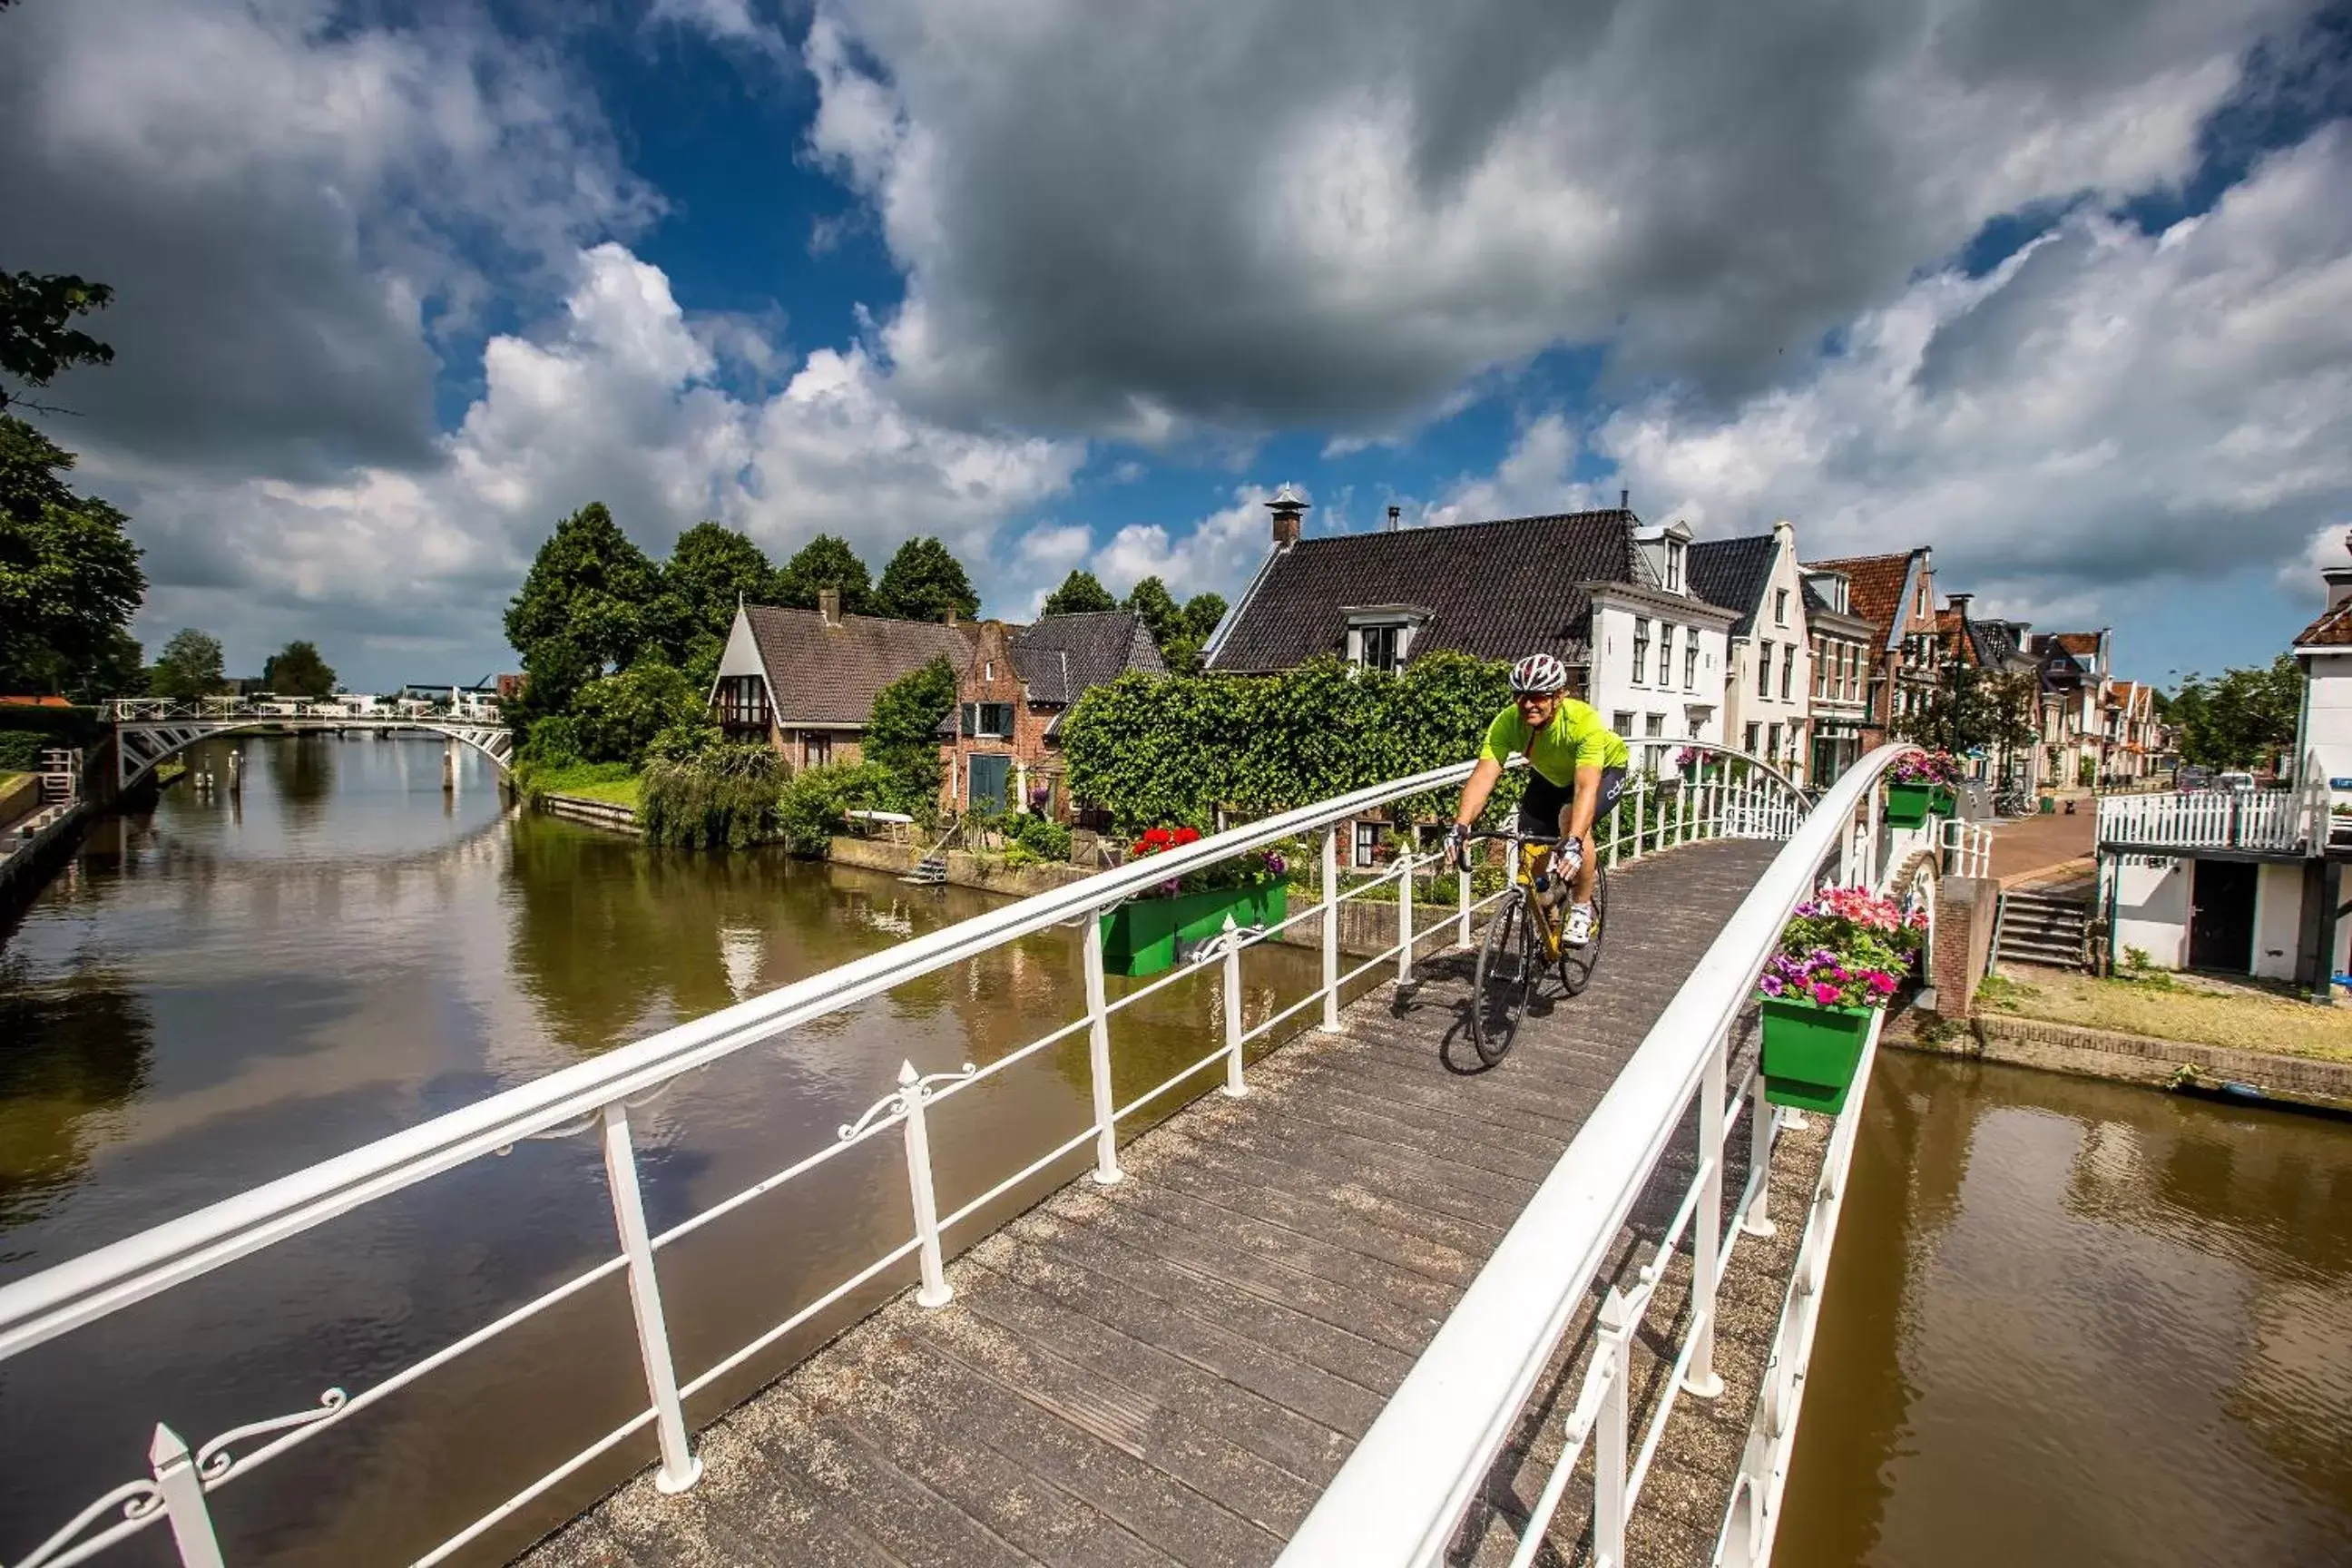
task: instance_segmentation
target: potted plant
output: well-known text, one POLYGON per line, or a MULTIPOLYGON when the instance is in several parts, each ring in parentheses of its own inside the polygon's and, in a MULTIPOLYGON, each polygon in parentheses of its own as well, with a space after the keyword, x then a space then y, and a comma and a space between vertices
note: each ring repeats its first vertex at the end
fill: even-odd
POLYGON ((1953 786, 1961 775, 1958 762, 1949 752, 1910 752, 1898 759, 1891 767, 1885 819, 1893 826, 1915 827, 1923 825, 1930 815, 1950 816, 1957 806, 1953 786))
POLYGON ((1842 1110, 1852 1086, 1874 1013, 1886 1006, 1923 942, 1927 918, 1924 910, 1907 916, 1892 901, 1860 889, 1834 889, 1799 907, 1759 982, 1762 1023, 1762 1063, 1769 1102, 1832 1115, 1842 1110))
MULTIPOLYGON (((1286 864, 1279 853, 1270 850, 1235 858, 1169 881, 1152 892, 1131 899, 1099 917, 1106 970, 1129 976, 1152 975, 1173 966, 1180 957, 1179 945, 1196 942, 1221 932, 1229 916, 1238 927, 1276 924, 1287 916, 1286 864)), ((1161 827, 1150 829, 1130 846, 1129 859, 1146 858, 1195 842, 1202 837, 1194 827, 1161 827)))

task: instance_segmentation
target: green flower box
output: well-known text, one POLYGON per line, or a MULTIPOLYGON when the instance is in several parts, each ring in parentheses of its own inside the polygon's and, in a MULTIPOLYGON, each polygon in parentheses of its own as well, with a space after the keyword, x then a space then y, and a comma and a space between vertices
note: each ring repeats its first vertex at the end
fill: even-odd
POLYGON ((1956 811, 1956 799, 1952 789, 1940 784, 1892 783, 1888 787, 1885 813, 1885 822, 1894 826, 1915 827, 1924 825, 1929 815, 1949 817, 1956 811))
POLYGON ((1099 918, 1106 971, 1136 978, 1154 974, 1172 967, 1179 959, 1179 944, 1202 942, 1220 932, 1229 916, 1238 927, 1273 925, 1287 918, 1287 889, 1284 881, 1273 881, 1175 896, 1134 899, 1099 918))
POLYGON ((1833 1115, 1842 1110, 1852 1086, 1875 1009, 1860 1006, 1827 1006, 1790 997, 1762 997, 1762 1057, 1769 1103, 1833 1115))

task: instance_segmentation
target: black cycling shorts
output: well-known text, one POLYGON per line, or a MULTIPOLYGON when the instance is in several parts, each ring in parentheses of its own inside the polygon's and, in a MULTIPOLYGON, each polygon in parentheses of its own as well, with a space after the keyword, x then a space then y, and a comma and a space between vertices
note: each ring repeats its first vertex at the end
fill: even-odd
MULTIPOLYGON (((1573 784, 1558 784, 1530 768, 1517 815, 1520 832, 1532 839, 1557 840, 1560 836, 1561 813, 1572 803, 1575 793, 1573 784)), ((1599 801, 1592 819, 1596 825, 1605 819, 1622 794, 1627 781, 1627 770, 1622 766, 1602 769, 1599 801)))

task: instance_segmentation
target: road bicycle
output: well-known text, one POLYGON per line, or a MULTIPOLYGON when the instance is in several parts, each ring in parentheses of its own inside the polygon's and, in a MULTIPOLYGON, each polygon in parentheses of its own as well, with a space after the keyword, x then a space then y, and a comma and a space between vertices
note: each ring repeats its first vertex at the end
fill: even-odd
POLYGON ((1491 1068, 1509 1051, 1526 1008, 1538 996, 1546 972, 1557 973, 1565 995, 1577 996, 1586 989, 1599 961, 1607 923, 1608 876, 1606 867, 1597 867, 1590 942, 1571 948, 1562 939, 1567 900, 1549 906, 1534 889, 1531 849, 1549 852, 1555 840, 1531 837, 1512 829, 1472 835, 1462 848, 1487 839, 1507 843, 1512 879, 1485 932, 1474 970, 1471 1019, 1472 1042, 1482 1063, 1491 1068))

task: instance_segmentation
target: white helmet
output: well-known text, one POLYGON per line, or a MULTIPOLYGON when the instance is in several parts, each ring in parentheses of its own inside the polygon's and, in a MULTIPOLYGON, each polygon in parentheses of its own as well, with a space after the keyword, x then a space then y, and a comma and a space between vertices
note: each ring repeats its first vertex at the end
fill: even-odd
POLYGON ((1514 665, 1510 673, 1510 685, 1514 694, 1549 694, 1564 690, 1569 683, 1569 673, 1564 664, 1553 655, 1539 652, 1526 656, 1514 665))

